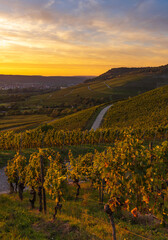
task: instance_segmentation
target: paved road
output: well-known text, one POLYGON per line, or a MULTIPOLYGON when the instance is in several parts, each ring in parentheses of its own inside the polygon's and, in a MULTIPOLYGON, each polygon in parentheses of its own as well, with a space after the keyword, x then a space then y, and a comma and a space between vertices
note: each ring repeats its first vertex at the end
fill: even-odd
POLYGON ((108 110, 112 105, 113 104, 110 105, 106 107, 102 110, 101 111, 97 117, 91 128, 91 129, 96 130, 98 128, 99 128, 104 116, 108 110))
POLYGON ((9 185, 7 181, 7 178, 5 174, 4 168, 0 169, 0 194, 6 193, 9 192, 9 185))
MULTIPOLYGON (((9 192, 9 185, 7 181, 7 178, 4 171, 4 168, 0 169, 0 194, 7 193, 9 192)), ((91 129, 95 130, 100 127, 100 125, 104 116, 107 111, 112 105, 112 104, 108 106, 101 110, 101 111, 97 117, 91 129)))

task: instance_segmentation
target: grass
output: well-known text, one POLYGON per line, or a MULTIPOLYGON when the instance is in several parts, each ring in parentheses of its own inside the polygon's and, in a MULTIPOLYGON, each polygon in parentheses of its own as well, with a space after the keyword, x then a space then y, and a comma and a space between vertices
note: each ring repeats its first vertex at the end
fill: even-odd
POLYGON ((46 239, 44 234, 37 231, 33 229, 33 224, 39 221, 40 221, 40 216, 35 214, 33 214, 27 209, 28 205, 28 204, 25 200, 24 204, 19 202, 17 197, 15 196, 9 196, 1 195, 0 198, 0 239, 5 239, 3 240, 12 239, 20 240, 24 239, 25 240, 32 239, 36 240, 37 239, 42 240, 46 239))
MULTIPOLYGON (((36 202, 36 207, 34 210, 30 210, 29 201, 29 194, 24 192, 24 198, 23 202, 19 202, 17 195, 0 195, 0 238, 3 239, 19 239, 17 240, 37 239, 74 240, 111 240, 111 227, 107 216, 103 210, 103 205, 99 204, 97 200, 97 190, 93 190, 86 182, 81 185, 81 191, 79 201, 74 201, 74 197, 75 187, 71 185, 66 189, 64 191, 64 199, 61 213, 59 212, 55 221, 52 221, 52 217, 54 209, 54 201, 48 198, 47 203, 47 215, 44 215, 38 212, 38 203, 36 202)), ((142 239, 139 235, 147 238, 148 239, 163 240, 167 239, 168 235, 167 230, 158 226, 140 224, 133 222, 129 219, 119 218, 115 216, 116 227, 117 231, 117 239, 122 240, 138 240, 142 239)))
POLYGON ((0 130, 6 130, 10 129, 10 130, 14 129, 31 128, 34 126, 35 127, 40 124, 47 121, 51 120, 51 118, 45 115, 18 115, 16 116, 9 116, 1 117, 0 120, 0 130))
POLYGON ((7 165, 7 162, 8 160, 13 158, 15 154, 15 152, 13 151, 0 151, 0 168, 1 168, 7 165))
MULTIPOLYGON (((108 146, 104 145, 97 146, 87 145, 82 145, 80 146, 68 146, 61 148, 51 148, 54 150, 60 153, 63 160, 64 159, 68 159, 68 154, 69 150, 71 150, 73 154, 74 157, 76 157, 79 155, 84 155, 89 152, 94 153, 95 149, 100 152, 104 151, 104 149, 108 146)), ((7 150, 9 151, 0 151, 0 168, 5 167, 7 164, 8 160, 12 159, 16 153, 17 152, 13 151, 7 150)), ((32 153, 38 150, 36 149, 23 149, 22 152, 28 159, 32 153)))

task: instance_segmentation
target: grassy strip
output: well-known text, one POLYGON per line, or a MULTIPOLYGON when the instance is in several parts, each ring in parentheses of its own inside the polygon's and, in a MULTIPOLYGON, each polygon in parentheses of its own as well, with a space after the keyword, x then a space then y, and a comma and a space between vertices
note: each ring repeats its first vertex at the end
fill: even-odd
MULTIPOLYGON (((70 149, 75 157, 76 157, 79 155, 84 155, 89 152, 94 153, 95 149, 99 151, 100 152, 104 150, 107 146, 105 145, 96 146, 88 145, 83 145, 79 146, 68 146, 61 148, 51 148, 53 149, 61 154, 61 157, 64 159, 68 159, 68 153, 70 149)), ((7 165, 7 161, 13 158, 16 153, 17 152, 13 151, 7 150, 9 151, 0 151, 0 168, 1 168, 7 165)), ((37 151, 37 149, 26 149, 22 150, 22 152, 28 159, 29 157, 33 152, 37 151)))
POLYGON ((6 166, 8 160, 13 158, 15 153, 16 152, 12 151, 8 150, 10 151, 0 151, 0 168, 4 167, 5 166, 6 166))
MULTIPOLYGON (((32 211, 29 206, 29 194, 25 192, 23 202, 19 201, 16 195, 11 196, 3 195, 0 196, 0 238, 5 239, 19 239, 17 240, 37 239, 74 240, 111 240, 111 227, 108 219, 103 210, 103 206, 99 204, 97 200, 98 198, 97 190, 90 188, 88 184, 84 183, 81 186, 80 200, 74 202, 74 197, 75 187, 71 185, 66 189, 65 189, 63 194, 64 198, 62 211, 58 213, 57 218, 53 223, 52 218, 54 207, 54 200, 48 199, 47 215, 43 215, 39 213, 37 207, 38 203, 36 201, 36 208, 32 211)), ((149 239, 162 240, 167 239, 166 229, 161 228, 157 226, 140 224, 133 222, 129 219, 118 218, 115 216, 116 227, 117 231, 117 239, 124 240, 139 240, 143 238, 136 236, 139 235, 149 239)))

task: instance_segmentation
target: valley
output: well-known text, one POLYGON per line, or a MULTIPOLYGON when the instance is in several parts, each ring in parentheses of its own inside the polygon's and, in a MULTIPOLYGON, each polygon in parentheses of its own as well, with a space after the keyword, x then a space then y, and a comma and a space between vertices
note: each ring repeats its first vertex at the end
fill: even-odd
POLYGON ((12 93, 3 92, 0 96, 3 100, 0 106, 1 111, 0 122, 0 174, 1 179, 0 198, 1 205, 7 208, 0 208, 0 220, 7 216, 7 220, 0 227, 0 236, 19 236, 30 239, 59 239, 82 239, 107 240, 111 239, 111 225, 108 217, 112 216, 106 209, 109 205, 112 210, 118 239, 167 239, 167 208, 167 176, 167 165, 168 113, 167 109, 168 99, 168 65, 157 68, 133 69, 113 69, 95 79, 91 79, 79 84, 55 91, 45 92, 12 93), (16 212, 20 213, 22 221, 18 221, 16 212), (12 229, 11 223, 15 225, 15 233, 12 229), (23 193, 22 185, 26 185, 26 189, 23 193), (35 202, 37 192, 39 203, 35 202), (8 195, 3 192, 14 192, 8 195), (45 178, 41 177, 44 170, 45 178), (20 229, 25 228, 25 233, 20 229), (14 191, 18 190, 19 195, 14 191), (58 211, 61 205, 62 210, 58 211))

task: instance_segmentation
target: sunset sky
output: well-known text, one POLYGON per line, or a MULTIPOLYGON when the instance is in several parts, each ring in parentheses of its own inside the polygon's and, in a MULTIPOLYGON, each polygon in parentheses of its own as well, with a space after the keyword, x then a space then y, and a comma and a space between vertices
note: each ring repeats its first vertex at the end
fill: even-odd
POLYGON ((57 75, 98 75, 113 67, 128 66, 156 66, 168 64, 168 0, 54 0, 0 0, 0 74, 57 75))

